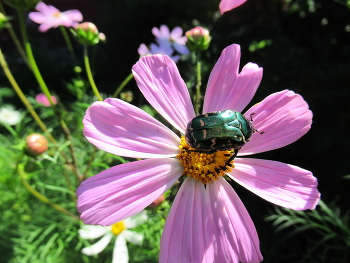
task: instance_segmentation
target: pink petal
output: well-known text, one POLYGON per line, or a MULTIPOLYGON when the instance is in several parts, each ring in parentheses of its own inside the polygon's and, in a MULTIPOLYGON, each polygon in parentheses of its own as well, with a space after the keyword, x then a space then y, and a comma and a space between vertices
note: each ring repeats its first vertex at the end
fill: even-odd
POLYGON ((118 155, 136 158, 156 158, 173 157, 180 152, 178 148, 180 141, 179 137, 173 132, 161 123, 140 109, 128 103, 118 99, 109 98, 102 102, 95 102, 87 111, 83 121, 84 125, 84 135, 92 144, 105 151, 118 155))
POLYGON ((36 5, 35 9, 46 16, 53 14, 51 13, 57 11, 58 12, 60 11, 52 6, 48 5, 47 6, 44 2, 40 2, 36 5))
POLYGON ((149 50, 147 46, 143 43, 141 44, 140 45, 138 49, 138 53, 140 56, 144 56, 148 54, 149 54, 150 51, 149 50))
POLYGON ((39 31, 41 32, 45 32, 49 29, 53 27, 57 27, 54 23, 50 22, 44 22, 46 23, 42 23, 38 28, 39 31))
POLYGON ((207 209, 211 209, 212 217, 212 222, 214 237, 214 245, 215 257, 213 262, 230 262, 235 263, 242 262, 257 263, 263 260, 259 247, 259 239, 254 225, 245 207, 235 192, 222 176, 216 181, 210 182, 207 186, 208 193, 210 202, 207 209))
POLYGON ((183 32, 182 28, 178 27, 176 27, 171 31, 170 36, 170 38, 175 41, 178 42, 175 40, 181 39, 183 32))
POLYGON ((81 218, 85 224, 111 225, 140 212, 171 187, 179 178, 182 174, 183 168, 177 159, 165 158, 167 159, 150 159, 123 164, 115 166, 96 175, 84 181, 77 190, 78 202, 78 210, 81 214, 81 218))
POLYGON ((212 71, 209 80, 204 100, 203 113, 225 110, 229 109, 241 112, 252 99, 262 79, 262 69, 255 64, 249 63, 242 69, 241 73, 238 74, 240 59, 240 45, 233 44, 224 49, 218 61, 212 71))
POLYGON ((259 103, 250 108, 244 115, 249 119, 251 114, 255 113, 252 117, 255 128, 260 132, 265 132, 262 134, 255 132, 249 142, 240 150, 238 155, 247 155, 271 150, 283 147, 297 140, 305 134, 310 129, 312 121, 312 112, 309 110, 308 105, 300 95, 296 94, 292 91, 286 90, 272 94, 259 103))
POLYGON ((77 22, 81 22, 83 19, 82 13, 78 10, 69 10, 62 13, 64 14, 72 21, 77 22))
POLYGON ((213 255, 211 225, 210 215, 207 208, 208 200, 205 188, 203 184, 191 178, 187 178, 184 182, 177 194, 166 222, 161 241, 160 257, 159 262, 166 263, 188 262, 209 263, 213 263, 213 255))
POLYGON ((30 12, 28 16, 29 16, 30 19, 36 23, 40 24, 44 23, 47 19, 48 18, 41 13, 37 12, 30 12))
POLYGON ((223 13, 231 10, 241 5, 247 1, 248 0, 221 0, 219 7, 221 14, 223 14, 223 13))
POLYGON ((169 29, 166 25, 162 25, 161 24, 160 29, 156 28, 157 27, 152 28, 152 32, 155 37, 161 39, 169 39, 170 37, 170 33, 169 29))
POLYGON ((140 59, 133 67, 133 73, 136 81, 141 91, 151 105, 171 124, 183 134, 189 121, 195 117, 194 111, 187 87, 180 75, 175 63, 169 57, 160 55, 141 57, 140 59))
POLYGON ((317 189, 317 179, 313 176, 311 172, 295 166, 274 161, 246 158, 235 158, 235 167, 229 175, 235 181, 264 199, 275 204, 288 208, 297 210, 314 209, 320 198, 320 194, 317 189))

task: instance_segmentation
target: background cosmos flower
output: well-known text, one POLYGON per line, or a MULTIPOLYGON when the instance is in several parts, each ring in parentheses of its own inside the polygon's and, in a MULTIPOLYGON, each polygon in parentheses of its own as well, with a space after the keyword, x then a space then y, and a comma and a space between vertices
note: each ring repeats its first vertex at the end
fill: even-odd
POLYGON ((10 125, 15 125, 21 121, 22 117, 20 112, 15 110, 10 106, 6 107, 0 108, 0 123, 4 123, 10 125))
POLYGON ((41 2, 37 4, 36 9, 38 12, 29 12, 29 18, 36 23, 41 24, 38 29, 42 32, 46 32, 48 29, 53 28, 60 26, 70 27, 83 20, 83 16, 79 10, 70 10, 61 12, 56 8, 50 5, 46 5, 45 3, 41 2))
POLYGON ((92 245, 88 247, 83 248, 82 253, 89 255, 94 255, 98 254, 103 251, 115 236, 116 238, 113 251, 112 263, 127 263, 129 259, 127 246, 126 241, 130 242, 137 245, 141 244, 143 239, 143 235, 127 229, 132 229, 138 226, 143 223, 147 220, 147 214, 145 210, 141 212, 120 222, 116 223, 111 226, 102 226, 84 225, 79 231, 80 236, 85 239, 94 239, 102 237, 99 241, 92 245))
MULTIPOLYGON (((84 121, 84 134, 88 140, 99 148, 117 155, 146 159, 113 167, 84 181, 78 189, 78 209, 84 222, 88 224, 110 225, 141 211, 172 186, 182 175, 184 168, 176 157, 179 153, 180 138, 168 128, 138 108, 118 99, 108 99, 103 102, 95 102, 87 111, 84 121)), ((205 187, 201 181, 187 177, 178 191, 167 220, 161 241, 160 262, 260 262, 262 258, 259 248, 259 240, 253 222, 241 201, 231 186, 221 177, 207 183, 205 187)), ((279 162, 249 158, 235 158, 234 166, 227 176, 263 198, 275 204, 297 210, 314 209, 319 200, 320 195, 317 189, 317 180, 313 177, 311 172, 295 166, 279 162)), ((262 135, 255 132, 250 141, 239 151, 238 156, 257 153, 279 148, 296 141, 310 129, 312 114, 303 98, 291 91, 285 90, 270 95, 261 102, 251 107, 244 115, 248 118, 254 112, 255 129, 266 132, 262 135)), ((178 71, 174 62, 166 56, 154 55, 141 58, 133 67, 133 74, 141 91, 151 105, 171 124, 184 135, 187 124, 196 116, 187 88, 178 71)), ((247 63, 239 74, 240 45, 231 45, 223 51, 210 76, 204 100, 203 113, 228 109, 242 112, 254 95, 262 77, 262 69, 255 64, 247 63)))
POLYGON ((187 37, 183 36, 183 32, 182 28, 178 27, 176 27, 170 32, 169 28, 165 25, 161 25, 159 29, 155 27, 152 30, 153 35, 155 36, 158 43, 161 44, 161 43, 170 45, 172 47, 179 53, 184 55, 189 54, 189 51, 186 46, 187 37))
MULTIPOLYGON (((35 96, 36 101, 46 107, 52 106, 51 105, 45 94, 41 93, 40 93, 35 96)), ((51 98, 54 104, 57 104, 57 100, 55 96, 51 96, 51 98)))

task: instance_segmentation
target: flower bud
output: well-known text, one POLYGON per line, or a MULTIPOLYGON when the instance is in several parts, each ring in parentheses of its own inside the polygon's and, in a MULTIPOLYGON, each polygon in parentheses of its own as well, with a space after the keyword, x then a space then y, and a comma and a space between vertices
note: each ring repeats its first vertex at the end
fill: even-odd
POLYGON ((77 24, 71 31, 76 40, 80 43, 84 45, 93 45, 98 44, 100 40, 102 41, 100 37, 101 36, 97 28, 93 23, 89 22, 85 22, 83 23, 77 24))
POLYGON ((47 151, 48 147, 48 142, 45 137, 40 134, 34 133, 27 136, 26 141, 26 150, 29 156, 35 157, 47 151))
POLYGON ((157 207, 162 203, 163 203, 165 199, 164 195, 162 195, 159 197, 148 206, 153 207, 157 207))
POLYGON ((19 10, 27 10, 35 7, 41 0, 4 0, 5 3, 19 10))
POLYGON ((186 32, 185 35, 186 35, 188 40, 187 40, 186 44, 189 50, 192 51, 203 51, 207 49, 208 49, 211 39, 210 35, 208 30, 201 27, 196 27, 186 32))

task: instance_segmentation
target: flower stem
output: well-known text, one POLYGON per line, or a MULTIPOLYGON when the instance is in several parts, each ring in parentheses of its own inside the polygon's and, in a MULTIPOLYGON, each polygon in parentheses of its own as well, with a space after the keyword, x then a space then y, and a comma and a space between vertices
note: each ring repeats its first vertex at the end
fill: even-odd
MULTIPOLYGON (((30 70, 31 68, 31 66, 27 56, 19 40, 12 27, 12 25, 13 24, 9 23, 9 27, 7 29, 16 47, 22 58, 29 68, 30 70)), ((1 1, 0 2, 0 12, 2 12, 6 17, 6 13, 1 1)))
POLYGON ((196 114, 199 115, 199 112, 201 104, 202 97, 201 94, 201 90, 200 90, 202 82, 201 77, 201 64, 199 56, 199 53, 197 53, 196 60, 196 77, 197 81, 196 82, 196 86, 194 104, 196 114))
POLYGON ((58 143, 56 141, 51 134, 34 109, 24 94, 14 78, 9 68, 2 52, 0 48, 0 63, 2 67, 7 78, 15 91, 32 116, 44 133, 46 133, 51 142, 56 143, 58 143))
POLYGON ((19 11, 19 21, 23 40, 26 52, 30 62, 32 69, 34 75, 42 91, 46 96, 50 103, 54 111, 55 115, 58 120, 64 134, 67 140, 71 142, 69 145, 69 149, 71 153, 72 161, 72 165, 74 166, 74 170, 79 180, 80 180, 80 174, 78 170, 72 139, 70 135, 70 131, 68 128, 51 97, 51 94, 45 82, 42 77, 38 67, 34 58, 30 43, 29 43, 25 27, 24 19, 24 15, 23 11, 19 11))
MULTIPOLYGON (((1 50, 0 48, 0 63, 2 67, 7 78, 15 91, 29 112, 37 123, 41 129, 47 136, 52 143, 57 144, 57 142, 49 131, 46 126, 36 112, 24 94, 14 78, 9 68, 1 50)), ((62 152, 60 152, 60 153, 65 160, 66 162, 75 173, 77 171, 76 170, 74 166, 68 159, 66 155, 62 152)))
POLYGON ((68 49, 71 55, 73 66, 74 66, 78 65, 76 64, 76 60, 74 50, 70 39, 66 29, 64 26, 59 26, 60 29, 64 38, 68 49))
POLYGON ((129 82, 133 77, 133 75, 131 72, 119 86, 114 93, 112 97, 114 98, 118 97, 118 96, 122 91, 123 89, 129 82))
POLYGON ((88 79, 93 91, 95 95, 99 101, 103 101, 103 100, 98 90, 96 85, 95 84, 92 74, 89 61, 88 52, 88 46, 86 45, 84 45, 84 62, 88 79))
POLYGON ((28 177, 25 171, 24 170, 24 165, 22 164, 18 164, 17 167, 17 171, 20 178, 24 187, 33 195, 38 199, 57 210, 67 215, 72 217, 77 220, 79 220, 79 217, 73 214, 61 206, 57 204, 52 202, 45 196, 40 193, 36 190, 28 183, 27 178, 28 177))
POLYGON ((51 97, 51 96, 50 92, 45 83, 41 75, 34 58, 30 43, 29 43, 26 30, 25 27, 24 17, 24 13, 20 11, 19 12, 19 22, 22 36, 25 49, 32 69, 34 75, 38 83, 44 94, 45 94, 51 105, 55 105, 51 97))

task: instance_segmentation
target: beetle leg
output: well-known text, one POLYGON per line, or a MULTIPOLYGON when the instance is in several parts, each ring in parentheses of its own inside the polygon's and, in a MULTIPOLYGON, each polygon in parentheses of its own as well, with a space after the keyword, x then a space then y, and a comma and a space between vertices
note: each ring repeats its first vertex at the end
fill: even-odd
POLYGON ((250 119, 251 123, 253 120, 252 116, 255 115, 255 112, 252 112, 250 115, 250 119))

